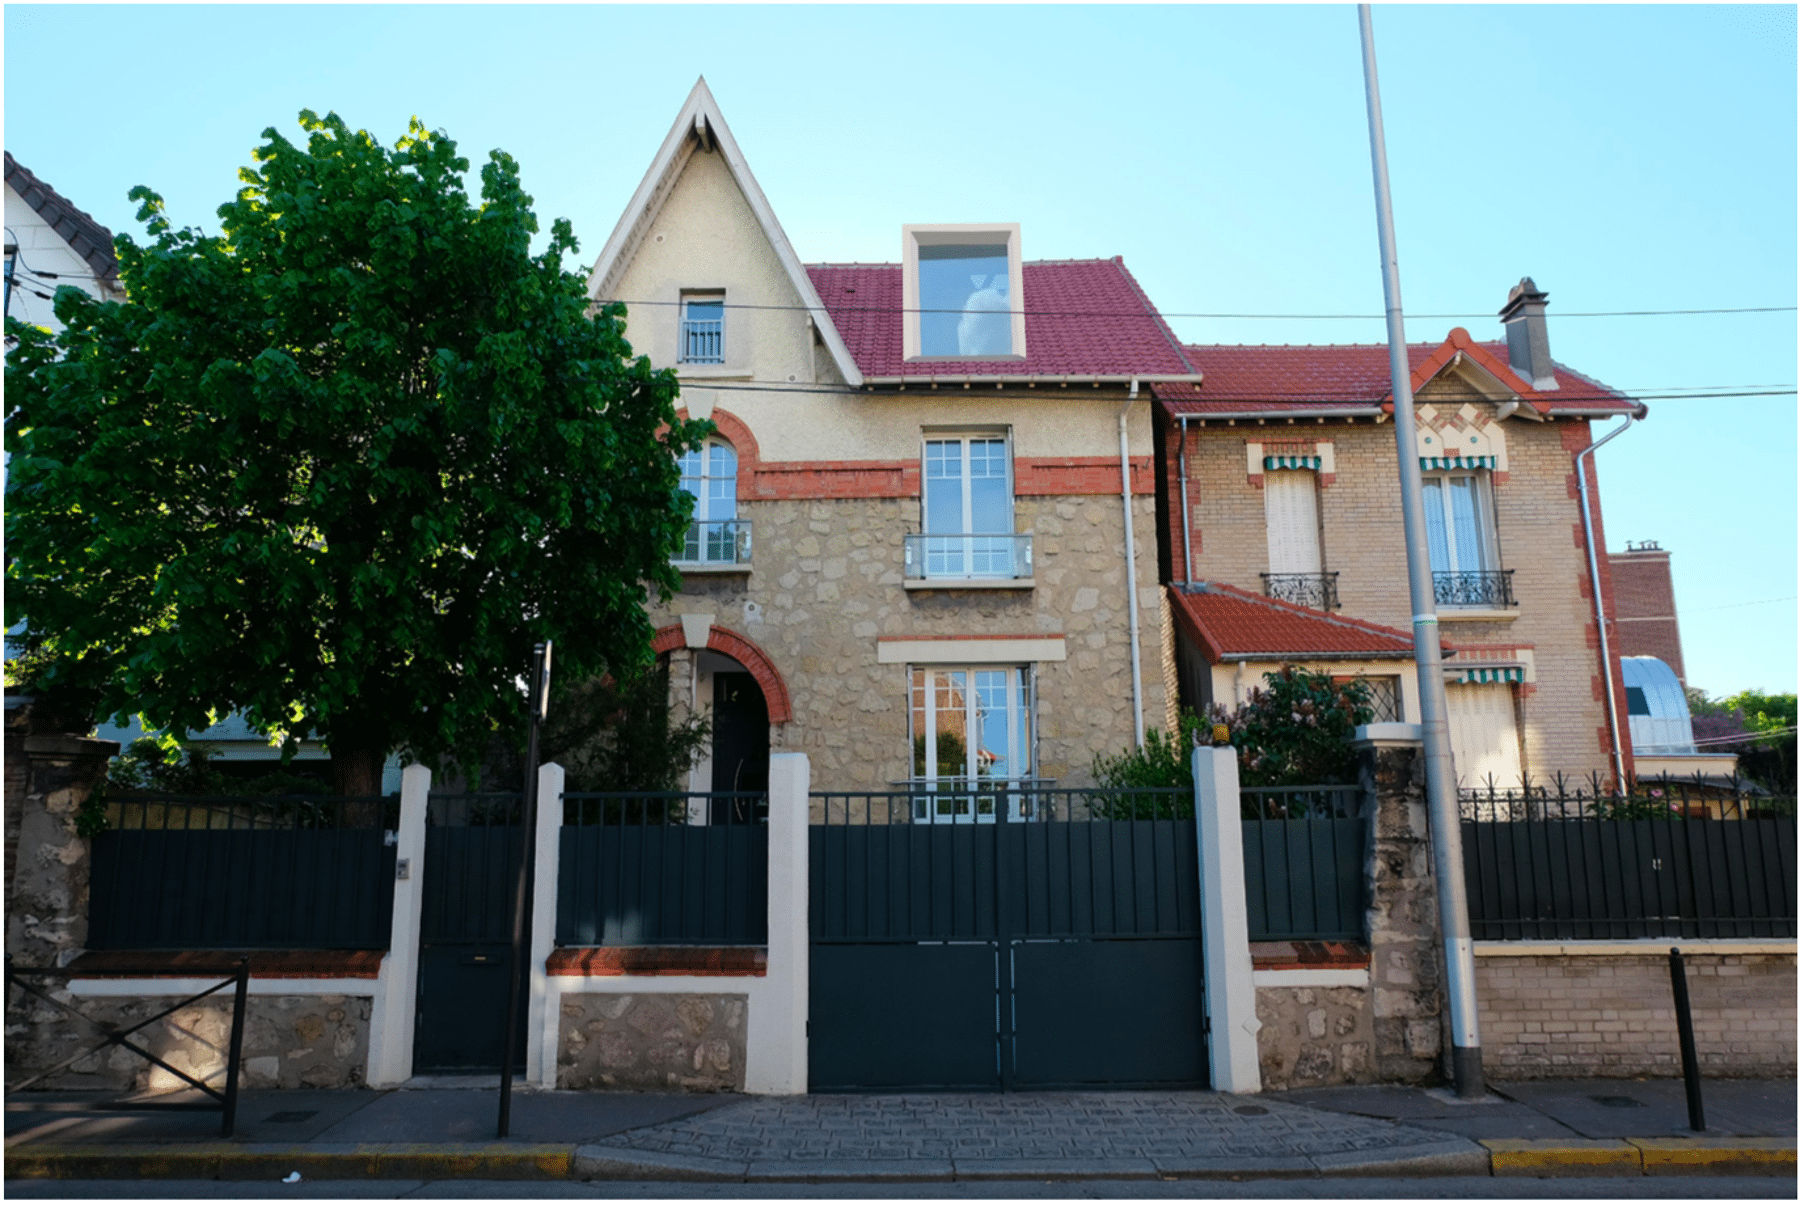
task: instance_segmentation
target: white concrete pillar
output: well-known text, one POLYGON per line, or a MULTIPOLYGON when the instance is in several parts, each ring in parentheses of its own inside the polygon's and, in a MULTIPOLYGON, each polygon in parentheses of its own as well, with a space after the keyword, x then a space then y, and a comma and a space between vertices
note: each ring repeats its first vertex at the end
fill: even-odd
POLYGON ((379 971, 371 1021, 366 1082, 373 1087, 392 1087, 412 1077, 415 1014, 417 1000, 427 807, 431 781, 430 769, 416 764, 403 769, 396 851, 396 873, 389 949, 379 971))
POLYGON ((768 867, 768 932, 766 988, 749 1010, 745 1091, 754 1094, 804 1094, 807 1090, 807 1033, 809 982, 809 814, 810 762, 804 753, 771 753, 769 766, 768 867))
POLYGON ((1248 941, 1247 913, 1238 771, 1235 748, 1199 747, 1192 754, 1199 860, 1206 1005, 1211 1024, 1209 1058, 1214 1090, 1241 1093, 1260 1092, 1261 1085, 1255 993, 1248 941))
POLYGON ((558 1051, 560 996, 545 968, 554 947, 560 861, 560 838, 564 814, 563 797, 566 775, 562 766, 548 762, 538 771, 538 810, 533 852, 534 870, 530 920, 526 1081, 541 1088, 554 1088, 558 1051))

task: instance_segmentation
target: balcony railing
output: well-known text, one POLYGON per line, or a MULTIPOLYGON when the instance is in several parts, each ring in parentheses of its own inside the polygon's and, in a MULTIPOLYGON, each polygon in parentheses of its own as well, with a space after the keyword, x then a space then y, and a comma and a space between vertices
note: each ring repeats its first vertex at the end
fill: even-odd
POLYGON ((1032 536, 1028 534, 959 534, 953 535, 909 534, 904 537, 904 576, 909 579, 1015 580, 1032 577, 1032 536))
POLYGON ((1262 573, 1265 597, 1322 610, 1330 610, 1339 608, 1337 589, 1337 572, 1322 573, 1262 573))
POLYGON ((1466 572, 1433 572, 1435 601, 1438 606, 1482 609, 1500 609, 1517 605, 1511 589, 1512 570, 1466 572))
POLYGON ((740 519, 696 521, 690 525, 683 551, 677 563, 695 565, 748 565, 751 559, 751 522, 740 519))
POLYGON ((681 326, 680 362, 702 364, 720 364, 724 363, 722 319, 683 319, 681 326))

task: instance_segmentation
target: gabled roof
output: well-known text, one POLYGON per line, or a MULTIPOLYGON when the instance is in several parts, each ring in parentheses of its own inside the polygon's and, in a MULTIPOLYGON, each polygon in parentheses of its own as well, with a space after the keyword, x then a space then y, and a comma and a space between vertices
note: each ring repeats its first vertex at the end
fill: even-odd
MULTIPOLYGON (((1189 358, 1205 375, 1204 385, 1158 384, 1154 391, 1172 413, 1219 416, 1262 413, 1365 414, 1392 407, 1392 393, 1387 344, 1352 344, 1348 345, 1186 345, 1189 358)), ((1413 392, 1452 367, 1466 368, 1542 414, 1579 413, 1602 415, 1633 413, 1642 405, 1614 388, 1556 363, 1557 391, 1535 390, 1509 367, 1506 342, 1477 342, 1459 326, 1441 343, 1409 344, 1407 349, 1413 392)))
POLYGON ((1198 582, 1187 588, 1170 588, 1176 620, 1201 649, 1210 663, 1245 661, 1353 659, 1410 659, 1414 654, 1413 636, 1397 629, 1263 597, 1222 583, 1198 582))
POLYGON ((101 284, 114 289, 119 288, 118 265, 113 249, 113 236, 110 231, 22 165, 7 151, 4 156, 4 180, 87 264, 101 284))
POLYGON ((862 376, 829 317, 771 207, 750 170, 702 76, 694 86, 651 165, 590 272, 588 294, 596 300, 610 299, 623 269, 637 253, 692 153, 703 145, 718 150, 843 377, 853 387, 862 385, 862 376))
POLYGON ((1197 377, 1199 372, 1119 257, 1090 260, 1028 261, 1022 265, 1022 301, 1025 311, 1026 360, 906 362, 903 356, 902 266, 895 264, 813 264, 806 269, 869 384, 927 381, 1070 379, 1082 381, 1197 377))

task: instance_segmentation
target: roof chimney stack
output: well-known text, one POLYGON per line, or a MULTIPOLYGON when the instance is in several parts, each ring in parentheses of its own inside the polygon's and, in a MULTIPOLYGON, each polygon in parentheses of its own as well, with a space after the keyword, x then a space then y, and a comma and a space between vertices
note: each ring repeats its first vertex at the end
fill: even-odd
POLYGON ((1510 367, 1536 390, 1554 390, 1558 387, 1549 351, 1545 312, 1549 295, 1538 290, 1532 278, 1526 277, 1510 290, 1507 302, 1499 314, 1506 329, 1510 367))

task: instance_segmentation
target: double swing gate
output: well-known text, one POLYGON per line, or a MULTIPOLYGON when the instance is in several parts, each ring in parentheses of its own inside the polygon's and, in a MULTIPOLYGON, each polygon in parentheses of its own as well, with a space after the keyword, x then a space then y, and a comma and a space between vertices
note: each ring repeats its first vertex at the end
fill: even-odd
POLYGON ((810 1086, 814 1091, 912 1088, 1203 1087, 1209 1082, 1203 1012, 1197 848, 1191 791, 1038 789, 953 781, 932 789, 898 793, 824 793, 811 796, 810 1086))

